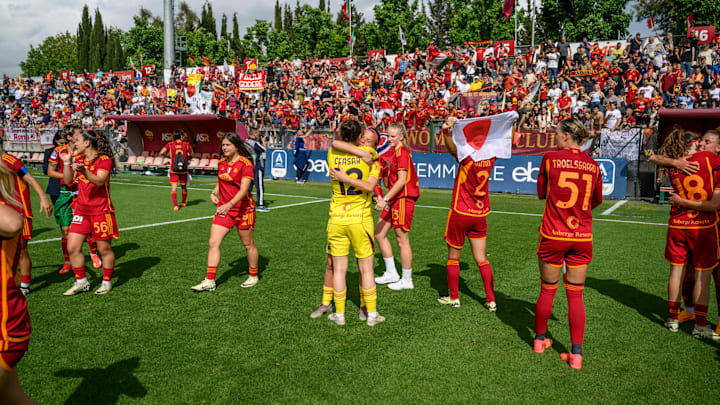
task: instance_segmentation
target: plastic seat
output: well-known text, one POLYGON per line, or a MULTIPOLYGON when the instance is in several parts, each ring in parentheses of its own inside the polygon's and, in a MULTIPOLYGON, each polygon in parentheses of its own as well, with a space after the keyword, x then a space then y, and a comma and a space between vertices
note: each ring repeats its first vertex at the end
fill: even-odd
POLYGON ((216 170, 218 169, 219 160, 217 159, 212 159, 211 161, 210 159, 209 166, 210 168, 216 170))
POLYGON ((188 165, 189 170, 190 169, 194 169, 198 167, 200 162, 200 160, 196 158, 192 158, 194 159, 191 159, 188 165))
POLYGON ((210 163, 209 159, 204 158, 202 159, 201 159, 198 166, 201 168, 206 168, 209 164, 210 163))

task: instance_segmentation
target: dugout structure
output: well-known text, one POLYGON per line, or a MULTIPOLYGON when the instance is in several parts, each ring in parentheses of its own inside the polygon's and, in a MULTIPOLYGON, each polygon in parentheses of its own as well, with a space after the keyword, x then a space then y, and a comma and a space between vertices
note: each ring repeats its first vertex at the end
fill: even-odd
POLYGON ((220 154, 220 145, 222 136, 228 132, 236 132, 243 139, 247 139, 248 133, 245 127, 238 121, 210 114, 204 115, 110 115, 105 118, 127 123, 127 151, 129 156, 142 156, 143 152, 156 153, 166 144, 172 140, 174 132, 179 131, 185 135, 185 140, 190 143, 197 154, 220 154))

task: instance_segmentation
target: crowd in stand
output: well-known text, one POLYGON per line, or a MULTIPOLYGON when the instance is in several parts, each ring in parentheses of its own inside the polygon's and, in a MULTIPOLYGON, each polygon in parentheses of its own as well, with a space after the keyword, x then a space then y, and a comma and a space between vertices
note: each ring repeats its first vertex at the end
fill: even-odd
MULTIPOLYGON (((562 119, 575 115, 592 130, 656 125, 658 108, 720 108, 719 66, 720 62, 720 38, 715 38, 710 44, 699 44, 698 37, 674 38, 670 35, 642 39, 638 34, 629 40, 629 45, 604 50, 585 38, 575 53, 565 38, 557 42, 551 40, 510 57, 503 47, 495 51, 464 44, 445 51, 453 60, 440 70, 431 68, 427 53, 419 50, 389 59, 382 55, 358 59, 353 63, 333 63, 329 61, 275 60, 260 68, 266 75, 265 89, 251 93, 239 91, 233 76, 221 67, 207 66, 202 89, 213 92, 212 106, 203 106, 205 111, 240 120, 253 127, 326 127, 333 130, 345 117, 357 118, 374 127, 402 121, 407 127, 426 127, 429 120, 455 116, 462 118, 489 115, 508 110, 519 111, 521 128, 551 129, 562 119), (457 95, 477 90, 496 95, 473 108, 461 108, 457 95)), ((195 111, 187 103, 185 90, 189 72, 184 68, 173 68, 170 84, 166 86, 157 77, 137 75, 131 80, 123 80, 109 72, 70 74, 68 80, 62 80, 57 74, 42 81, 25 80, 3 77, 1 89, 0 123, 5 127, 58 127, 74 120, 86 128, 118 124, 105 120, 108 114, 187 114, 195 111)))

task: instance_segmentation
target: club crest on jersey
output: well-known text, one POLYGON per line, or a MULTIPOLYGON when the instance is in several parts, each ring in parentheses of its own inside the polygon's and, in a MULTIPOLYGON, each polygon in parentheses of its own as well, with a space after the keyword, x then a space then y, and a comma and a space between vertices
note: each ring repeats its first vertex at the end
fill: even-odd
POLYGON ((574 216, 569 216, 566 221, 566 225, 567 224, 569 228, 573 229, 573 230, 578 228, 580 224, 580 223, 579 219, 574 216))

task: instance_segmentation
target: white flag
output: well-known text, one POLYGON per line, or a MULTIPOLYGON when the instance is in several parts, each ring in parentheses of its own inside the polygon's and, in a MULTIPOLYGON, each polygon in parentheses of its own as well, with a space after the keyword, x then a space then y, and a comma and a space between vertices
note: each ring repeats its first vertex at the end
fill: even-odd
POLYGON ((487 117, 466 119, 459 120, 455 123, 452 136, 457 148, 458 161, 462 161, 469 156, 475 161, 486 160, 494 157, 508 159, 512 155, 513 125, 519 116, 514 110, 508 112, 487 117))
POLYGON ((400 25, 399 28, 399 32, 398 37, 403 47, 407 45, 405 35, 400 25))

